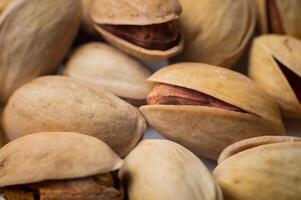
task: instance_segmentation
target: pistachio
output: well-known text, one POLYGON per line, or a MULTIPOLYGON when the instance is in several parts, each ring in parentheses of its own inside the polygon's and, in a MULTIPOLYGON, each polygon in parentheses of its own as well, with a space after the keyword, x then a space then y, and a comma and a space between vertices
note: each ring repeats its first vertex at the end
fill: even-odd
POLYGON ((90 7, 93 1, 94 0, 81 0, 82 8, 83 12, 82 23, 82 28, 83 32, 89 35, 96 35, 97 33, 94 27, 93 28, 93 23, 89 15, 90 7))
POLYGON ((253 79, 276 100, 282 112, 283 116, 288 117, 297 118, 301 118, 301 91, 300 87, 301 83, 301 60, 300 56, 301 46, 301 41, 288 36, 272 35, 264 35, 255 39, 252 47, 250 59, 249 75, 253 79))
POLYGON ((173 61, 178 61, 199 62, 226 67, 230 67, 240 58, 250 39, 254 31, 256 23, 256 6, 253 0, 243 0, 239 1, 233 0, 203 0, 199 1, 191 0, 180 0, 183 7, 183 12, 179 20, 181 28, 183 32, 185 42, 184 51, 173 61))
POLYGON ((177 21, 181 13, 181 6, 178 0, 132 0, 131 2, 120 0, 115 1, 105 0, 99 0, 93 2, 90 8, 90 16, 94 24, 95 29, 107 40, 114 45, 129 54, 141 59, 154 60, 164 60, 181 53, 183 46, 183 40, 178 22, 177 21))
POLYGON ((70 47, 77 33, 80 23, 81 16, 79 0, 52 0, 47 2, 39 0, 13 0, 5 1, 1 0, 0 7, 0 86, 0 102, 5 103, 9 97, 17 88, 26 83, 41 75, 53 72, 57 66, 61 61, 70 47))
POLYGON ((114 48, 111 47, 103 43, 98 43, 94 42, 81 46, 71 57, 66 66, 64 74, 73 78, 87 82, 94 85, 99 88, 103 88, 112 93, 136 105, 140 105, 144 104, 147 94, 150 92, 151 88, 146 82, 146 80, 151 74, 149 70, 139 62, 114 48))
POLYGON ((145 121, 137 109, 111 94, 87 84, 68 77, 60 76, 49 76, 39 78, 19 88, 10 99, 4 110, 3 124, 5 131, 7 137, 10 141, 22 136, 38 132, 54 132, 58 131, 73 132, 78 132, 96 137, 104 141, 117 153, 123 157, 136 145, 142 136, 146 126, 145 121))
POLYGON ((253 200, 254 198, 257 200, 285 200, 283 199, 297 200, 301 198, 301 161, 300 157, 301 149, 301 138, 273 136, 248 139, 234 144, 225 149, 219 160, 219 164, 213 173, 214 177, 222 188, 225 198, 226 199, 253 200))
POLYGON ((298 0, 257 0, 259 24, 260 31, 265 34, 267 33, 284 34, 296 37, 301 38, 301 29, 299 25, 301 18, 300 10, 301 6, 301 2, 298 0))
POLYGON ((119 172, 119 176, 126 187, 129 200, 154 200, 164 200, 168 199, 179 200, 187 199, 192 200, 223 200, 222 195, 219 187, 215 183, 210 173, 201 161, 189 151, 180 145, 166 140, 144 140, 125 158, 125 162, 119 172))
POLYGON ((273 99, 252 81, 243 75, 223 68, 197 63, 180 63, 178 64, 169 66, 162 69, 157 72, 148 79, 152 83, 157 85, 149 95, 147 100, 150 105, 140 107, 140 109, 150 125, 157 130, 164 136, 183 145, 198 155, 213 159, 217 158, 224 148, 233 143, 246 138, 265 135, 283 135, 285 132, 278 108, 273 99))

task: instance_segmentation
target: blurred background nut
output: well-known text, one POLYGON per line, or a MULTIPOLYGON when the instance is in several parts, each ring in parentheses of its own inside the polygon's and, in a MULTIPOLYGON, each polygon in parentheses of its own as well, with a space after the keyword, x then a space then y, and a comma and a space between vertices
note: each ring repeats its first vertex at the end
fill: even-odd
POLYGON ((148 105, 139 108, 147 120, 149 124, 167 138, 183 145, 198 155, 213 159, 217 159, 222 150, 231 144, 246 138, 267 135, 283 135, 285 132, 280 116, 279 110, 273 99, 252 81, 243 75, 227 69, 198 63, 180 63, 163 68, 154 74, 147 80, 156 85, 147 98, 148 105))
POLYGON ((109 0, 98 0, 93 2, 90 8, 90 16, 96 29, 107 41, 129 54, 137 57, 141 59, 154 60, 165 60, 180 53, 183 47, 183 40, 178 22, 178 19, 181 13, 181 6, 178 0, 130 0, 132 1, 117 0, 113 1, 109 0))
POLYGON ((274 136, 270 136, 268 137, 261 137, 245 140, 234 144, 225 149, 219 160, 219 164, 213 173, 215 178, 221 187, 223 191, 226 200, 230 199, 245 200, 285 200, 297 200, 301 199, 301 138, 274 136))
POLYGON ((93 136, 102 140, 106 143, 118 154, 123 157, 136 145, 143 135, 146 125, 145 121, 137 109, 129 104, 109 93, 82 82, 77 81, 71 78, 62 76, 48 76, 39 78, 21 87, 13 94, 4 110, 3 123, 6 135, 10 141, 22 136, 38 132, 54 132, 58 131, 71 132, 77 132, 93 136))
POLYGON ((152 74, 149 70, 139 62, 107 44, 94 42, 81 46, 71 57, 66 66, 64 73, 67 76, 90 83, 99 88, 103 88, 116 95, 137 106, 145 104, 145 100, 148 93, 150 92, 151 88, 146 82, 146 79, 152 74))
POLYGON ((0 83, 0 100, 3 104, 14 91, 23 84, 33 80, 35 77, 53 72, 68 51, 77 33, 80 24, 81 16, 81 8, 79 0, 15 0, 5 1, 1 0, 0 7, 0 83))
POLYGON ((300 23, 301 19, 301 15, 300 11, 301 7, 301 1, 299 0, 256 0, 258 9, 259 23, 259 27, 261 32, 265 34, 267 33, 284 34, 296 37, 301 39, 301 28, 300 23))
POLYGON ((250 57, 250 61, 249 76, 253 79, 276 100, 281 109, 283 116, 293 118, 301 118, 301 58, 300 54, 301 50, 301 41, 297 39, 288 36, 272 35, 266 35, 258 37, 254 40, 250 57))
POLYGON ((189 151, 180 145, 166 140, 144 140, 125 158, 125 162, 119 172, 119 175, 127 190, 128 198, 131 200, 165 200, 169 199, 178 200, 222 200, 222 194, 219 187, 215 183, 210 173, 201 161, 189 151))
POLYGON ((185 44, 184 49, 181 55, 177 57, 174 61, 200 62, 225 67, 230 67, 234 65, 236 61, 240 58, 250 39, 254 31, 256 23, 256 7, 253 0, 213 0, 201 0, 197 1, 193 0, 180 0, 183 7, 183 12, 180 18, 180 26, 183 32, 185 44))

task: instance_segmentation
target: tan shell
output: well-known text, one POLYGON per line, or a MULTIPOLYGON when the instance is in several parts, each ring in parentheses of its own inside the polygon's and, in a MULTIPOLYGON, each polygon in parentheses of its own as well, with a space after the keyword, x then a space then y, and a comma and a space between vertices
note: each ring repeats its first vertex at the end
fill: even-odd
POLYGON ((243 75, 223 68, 197 63, 182 63, 163 68, 149 78, 149 81, 156 83, 162 83, 179 86, 201 92, 235 106, 249 113, 235 112, 223 109, 213 107, 180 105, 152 105, 142 106, 140 110, 146 118, 150 125, 156 129, 166 137, 183 145, 198 155, 213 159, 217 159, 218 156, 224 148, 233 143, 246 138, 264 135, 283 135, 285 131, 280 116, 278 108, 274 101, 252 81, 243 75))
POLYGON ((119 175, 124 183, 127 185, 129 199, 134 200, 165 200, 169 199, 176 200, 223 200, 222 195, 218 186, 217 186, 212 178, 210 173, 201 161, 189 151, 180 145, 166 140, 144 140, 126 157, 125 162, 121 169, 119 175))
POLYGON ((79 80, 85 81, 99 88, 103 88, 112 93, 122 98, 141 101, 144 100, 151 89, 150 85, 146 83, 146 80, 151 74, 149 70, 139 62, 114 48, 106 44, 94 42, 81 46, 71 57, 66 66, 64 73, 66 75, 79 80))
MULTIPOLYGON (((282 26, 284 30, 285 34, 300 38, 301 40, 301 29, 300 25, 301 17, 300 11, 301 7, 301 1, 299 0, 274 0, 276 4, 281 21, 282 26)), ((268 26, 269 26, 269 22, 267 10, 267 1, 265 0, 256 0, 258 9, 259 27, 262 33, 267 34, 265 33, 269 33, 268 26)))
POLYGON ((107 173, 118 169, 122 165, 123 161, 103 142, 95 138, 77 133, 65 132, 53 132, 49 133, 45 132, 28 135, 15 140, 0 149, 0 161, 1 165, 0 172, 0 187, 11 185, 24 184, 38 182, 45 180, 52 180, 76 178, 85 177, 93 175, 107 173))
POLYGON ((93 25, 93 23, 90 17, 90 6, 94 0, 81 0, 82 8, 83 12, 82 21, 82 29, 84 32, 84 33, 92 35, 97 35, 97 33, 93 25))
POLYGON ((253 79, 276 100, 280 107, 284 116, 289 117, 301 117, 301 104, 285 76, 279 66, 277 60, 290 70, 296 74, 301 78, 301 59, 300 55, 301 49, 301 41, 288 36, 272 35, 265 35, 259 37, 254 40, 253 46, 251 52, 250 61, 249 76, 253 79))
POLYGON ((142 136, 146 126, 145 121, 136 108, 130 105, 111 94, 86 84, 67 77, 59 76, 50 76, 37 79, 19 88, 10 99, 4 110, 3 125, 8 139, 12 140, 25 135, 40 132, 54 132, 58 131, 69 132, 77 132, 93 136, 102 140, 108 144, 118 155, 125 156, 138 142, 142 136))
POLYGON ((81 15, 80 2, 76 0, 52 0, 47 2, 39 0, 11 0, 5 11, 1 13, 0 18, 0 84, 0 101, 5 102, 12 93, 15 90, 22 85, 34 79, 35 77, 53 72, 70 47, 77 33, 80 23, 81 15))
POLYGON ((180 24, 183 31, 185 46, 181 55, 174 60, 178 61, 199 62, 226 67, 231 67, 241 56, 254 31, 256 23, 256 7, 253 0, 213 0, 180 0, 183 7, 183 12, 180 18, 180 24))
POLYGON ((225 199, 254 200, 282 200, 286 199, 293 200, 297 200, 301 199, 301 138, 285 137, 260 137, 239 142, 229 147, 223 152, 221 161, 218 166, 214 171, 213 174, 223 191, 225 199))

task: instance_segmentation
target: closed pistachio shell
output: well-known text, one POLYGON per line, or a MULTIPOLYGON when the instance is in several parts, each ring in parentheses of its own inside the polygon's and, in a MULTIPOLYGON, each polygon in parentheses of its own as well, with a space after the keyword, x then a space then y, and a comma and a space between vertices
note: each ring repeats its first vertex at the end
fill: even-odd
POLYGON ((9 143, 0 149, 0 160, 1 164, 0 175, 1 173, 0 184, 1 187, 5 186, 32 183, 48 180, 54 180, 78 178, 111 172, 120 168, 123 162, 104 142, 93 137, 77 133, 67 132, 45 132, 43 133, 36 133, 19 138, 9 143))
POLYGON ((147 84, 146 80, 151 74, 147 68, 139 62, 114 48, 106 44, 94 42, 81 46, 71 57, 66 66, 64 73, 67 76, 90 83, 99 88, 103 88, 117 96, 132 101, 140 102, 145 101, 147 94, 150 92, 151 88, 149 84, 147 84))
POLYGON ((300 55, 301 47, 301 41, 292 37, 276 35, 265 35, 257 38, 254 41, 251 52, 249 74, 251 78, 255 81, 275 99, 281 109, 283 116, 287 117, 300 118, 301 116, 301 92, 300 88, 301 80, 301 59, 300 55))
POLYGON ((261 137, 245 140, 232 145, 226 149, 225 149, 220 158, 220 163, 214 171, 213 174, 223 191, 225 199, 250 200, 282 200, 286 199, 293 200, 297 200, 301 199, 301 159, 300 155, 301 151, 301 138, 274 136, 270 136, 268 137, 261 137))
POLYGON ((81 8, 79 0, 53 0, 49 1, 33 0, 11 0, 6 4, 2 5, 5 9, 1 11, 0 7, 0 79, 0 101, 4 103, 17 88, 26 83, 41 75, 53 72, 63 58, 70 47, 77 33, 80 24, 81 16, 81 8))
POLYGON ((183 7, 183 12, 179 20, 181 28, 183 32, 185 44, 183 52, 175 59, 176 61, 195 62, 199 62, 226 67, 231 67, 241 56, 254 31, 256 23, 256 7, 253 0, 243 0, 239 1, 233 0, 203 0, 199 1, 191 0, 180 0, 183 7))
POLYGON ((145 121, 137 109, 111 94, 87 84, 80 82, 68 77, 58 76, 48 76, 39 78, 19 88, 10 99, 4 110, 3 124, 7 138, 12 140, 25 135, 40 132, 54 132, 58 131, 69 132, 77 132, 93 136, 102 140, 110 146, 119 156, 125 156, 138 142, 142 136, 146 126, 145 121))
POLYGON ((179 200, 223 200, 219 187, 215 183, 210 173, 201 161, 189 151, 180 145, 166 140, 143 140, 125 159, 124 164, 120 170, 119 175, 127 189, 129 200, 155 200, 164 200, 168 199, 179 200))
POLYGON ((207 105, 185 105, 170 104, 164 105, 160 104, 148 105, 139 108, 151 126, 153 127, 166 137, 183 145, 198 155, 213 159, 217 159, 224 148, 233 143, 246 138, 265 135, 283 135, 285 132, 278 108, 275 102, 260 88, 252 81, 243 75, 223 68, 197 63, 180 63, 161 69, 149 78, 149 81, 155 84, 166 84, 188 89, 196 93, 201 93, 225 103, 229 106, 235 106, 235 111, 207 105))

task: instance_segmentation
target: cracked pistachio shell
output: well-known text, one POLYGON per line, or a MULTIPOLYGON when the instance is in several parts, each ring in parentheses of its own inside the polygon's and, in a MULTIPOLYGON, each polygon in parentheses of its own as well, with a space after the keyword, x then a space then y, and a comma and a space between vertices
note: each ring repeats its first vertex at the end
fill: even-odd
POLYGON ((130 200, 165 200, 169 199, 178 200, 223 200, 222 195, 219 187, 215 183, 210 173, 203 163, 198 158, 185 148, 178 144, 165 140, 143 140, 125 159, 124 164, 120 170, 119 175, 127 189, 128 196, 130 200))
POLYGON ((83 12, 82 21, 82 30, 86 33, 92 35, 96 35, 97 33, 94 27, 93 28, 93 23, 91 19, 89 13, 90 15, 90 7, 93 1, 94 0, 81 0, 82 8, 83 12))
POLYGON ((0 149, 0 161, 1 165, 0 172, 0 186, 16 185, 39 182, 46 180, 56 180, 78 178, 107 173, 119 169, 123 162, 104 142, 93 137, 77 133, 67 132, 45 132, 43 133, 36 133, 19 138, 9 143, 0 149))
POLYGON ((54 132, 58 131, 71 132, 77 132, 93 136, 104 141, 119 155, 123 157, 136 145, 142 136, 146 126, 145 121, 137 109, 115 96, 109 93, 82 82, 77 81, 71 78, 62 76, 49 76, 39 78, 21 87, 13 94, 4 110, 3 123, 4 129, 7 137, 10 141, 22 136, 38 132, 54 132))
POLYGON ((108 32, 99 26, 100 24, 121 25, 133 25, 137 26, 150 25, 164 23, 178 19, 182 11, 181 3, 177 0, 130 0, 132 1, 117 0, 113 1, 109 0, 98 0, 93 2, 90 11, 90 16, 95 25, 94 26, 99 33, 109 42, 123 51, 140 59, 151 60, 165 60, 178 54, 182 51, 184 44, 183 37, 179 43, 179 44, 167 50, 150 50, 133 44, 108 32))
POLYGON ((195 62, 199 62, 226 67, 231 67, 241 56, 254 31, 256 23, 256 7, 253 0, 213 0, 180 0, 183 7, 183 12, 180 18, 180 25, 183 32, 185 44, 183 52, 174 60, 180 61, 195 62))
POLYGON ((260 88, 252 81, 243 75, 227 69, 198 63, 180 63, 163 68, 150 77, 148 80, 153 83, 163 83, 182 87, 194 90, 208 95, 244 110, 247 113, 231 111, 214 107, 202 106, 178 105, 148 105, 140 107, 140 109, 150 125, 166 137, 183 145, 198 155, 213 159, 217 159, 222 150, 232 143, 251 137, 266 135, 283 135, 285 131, 280 116, 278 108, 274 101, 260 88))
POLYGON ((301 41, 291 37, 286 36, 274 35, 266 35, 258 37, 254 40, 251 52, 249 74, 251 78, 255 81, 275 99, 280 107, 283 115, 287 117, 301 118, 301 104, 288 80, 279 65, 280 63, 286 68, 297 75, 301 80, 301 59, 300 55, 301 49, 301 41))
POLYGON ((225 199, 238 200, 297 200, 301 199, 301 138, 274 136, 268 137, 259 137, 246 140, 236 143, 224 150, 224 151, 221 155, 219 164, 213 173, 215 178, 221 187, 224 193, 225 199))
POLYGON ((70 47, 77 33, 80 24, 81 16, 81 11, 80 2, 76 0, 10 0, 6 6, 0 5, 0 94, 0 102, 6 102, 9 97, 17 88, 26 83, 41 75, 53 72, 70 47), (1 13, 1 7, 5 8, 1 13))
POLYGON ((144 102, 147 95, 150 92, 151 88, 149 84, 147 84, 146 80, 151 74, 149 70, 141 63, 107 44, 94 42, 81 46, 71 57, 66 66, 64 73, 67 76, 90 83, 99 88, 103 88, 112 93, 124 99, 128 99, 134 103, 135 101, 140 102, 144 102))
MULTIPOLYGON (((281 26, 284 32, 284 34, 296 37, 301 39, 301 28, 300 23, 301 19, 301 15, 300 11, 301 7, 301 1, 299 0, 273 0, 276 6, 276 11, 278 14, 281 26)), ((257 5, 258 9, 258 18, 260 31, 265 34, 268 33, 273 33, 269 30, 269 26, 271 23, 271 19, 269 19, 268 9, 268 5, 269 5, 267 0, 256 0, 257 5)))

